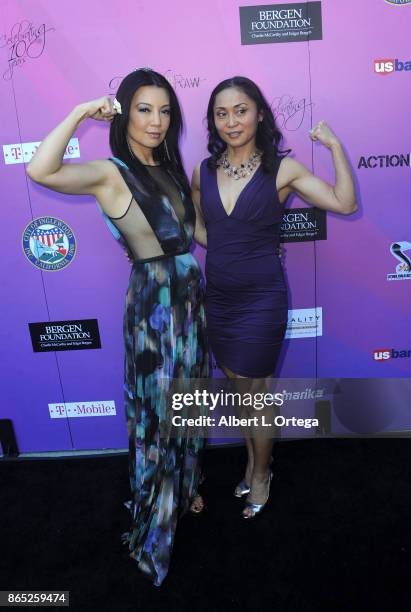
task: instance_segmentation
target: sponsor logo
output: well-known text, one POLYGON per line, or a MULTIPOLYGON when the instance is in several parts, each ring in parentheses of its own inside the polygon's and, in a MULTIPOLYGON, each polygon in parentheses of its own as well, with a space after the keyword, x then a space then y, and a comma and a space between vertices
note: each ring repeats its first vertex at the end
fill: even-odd
POLYGON ((396 267, 396 273, 387 274, 387 281, 404 280, 411 280, 411 259, 406 255, 404 251, 411 249, 411 243, 405 241, 403 242, 396 242, 391 245, 390 250, 391 253, 399 262, 396 267))
POLYGON ((285 389, 280 393, 283 397, 284 401, 302 400, 323 398, 325 395, 325 388, 313 389, 308 387, 303 391, 288 391, 285 389))
POLYGON ((398 72, 411 71, 411 61, 401 61, 398 59, 375 59, 374 62, 374 72, 378 74, 385 75, 390 74, 394 72, 398 72))
POLYGON ((317 308, 299 309, 288 310, 288 322, 285 337, 287 339, 313 337, 322 336, 322 307, 315 307, 317 308))
POLYGON ((386 361, 390 359, 407 358, 411 358, 411 350, 407 350, 385 349, 377 349, 373 351, 373 357, 374 361, 386 361))
POLYGON ((313 207, 311 208, 300 208, 288 209, 284 212, 280 232, 280 241, 284 243, 289 242, 300 242, 316 240, 326 240, 327 236, 326 219, 326 215, 325 211, 313 207))
POLYGON ((46 44, 46 36, 48 32, 54 31, 54 27, 49 27, 44 23, 37 26, 28 20, 23 20, 14 24, 9 33, 0 36, 0 48, 6 48, 8 56, 8 66, 3 75, 3 80, 10 80, 13 76, 15 67, 22 67, 25 63, 39 58, 44 52, 46 44))
POLYGON ((399 6, 403 6, 411 4, 411 0, 385 0, 386 3, 393 5, 399 6))
POLYGON ((308 109, 312 109, 313 103, 307 101, 306 98, 296 98, 288 94, 284 94, 276 98, 275 98, 271 105, 275 120, 278 127, 290 131, 295 131, 300 128, 307 114, 308 109))
MULTIPOLYGON (((164 71, 160 70, 157 71, 167 79, 174 89, 198 89, 206 78, 196 74, 184 74, 172 69, 168 69, 164 71)), ((109 95, 115 96, 119 86, 124 77, 122 76, 115 76, 109 80, 109 95)))
POLYGON ((195 89, 199 88, 202 82, 207 79, 203 77, 196 75, 188 75, 179 73, 171 69, 169 69, 163 73, 163 74, 173 87, 175 89, 195 89))
POLYGON ((400 153, 402 154, 384 155, 372 155, 367 157, 361 156, 358 163, 358 168, 371 168, 371 169, 379 167, 379 168, 388 167, 410 167, 411 163, 411 158, 410 153, 400 153))
POLYGON ((267 5, 240 7, 241 45, 294 42, 322 39, 321 1, 299 3, 267 5))
POLYGON ((66 223, 59 219, 52 217, 41 217, 35 219, 27 225, 23 233, 22 244, 24 253, 29 261, 36 267, 45 271, 57 271, 63 269, 71 263, 76 253, 76 240, 72 230, 66 223))
MULTIPOLYGON (((35 152, 41 143, 39 142, 30 142, 32 143, 9 144, 3 145, 3 149, 4 161, 6 165, 10 164, 27 163, 31 160, 35 152)), ((63 158, 76 158, 80 157, 80 151, 78 138, 73 138, 69 141, 63 158)))
POLYGON ((101 344, 97 319, 92 319, 88 320, 78 320, 32 323, 28 323, 34 352, 93 349, 101 348, 101 344))
POLYGON ((93 417, 98 416, 102 417, 107 416, 115 416, 116 414, 115 401, 95 401, 93 402, 86 402, 58 403, 48 404, 50 417, 51 419, 62 418, 87 417, 93 417))

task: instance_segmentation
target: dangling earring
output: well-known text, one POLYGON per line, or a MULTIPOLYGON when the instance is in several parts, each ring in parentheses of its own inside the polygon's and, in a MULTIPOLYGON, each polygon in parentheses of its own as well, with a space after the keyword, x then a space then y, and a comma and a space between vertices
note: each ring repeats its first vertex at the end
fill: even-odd
POLYGON ((132 158, 132 159, 136 159, 136 158, 131 148, 127 137, 126 136, 126 140, 129 151, 132 158))
POLYGON ((165 138, 163 142, 164 143, 164 147, 166 155, 169 161, 171 161, 171 159, 168 148, 166 138, 165 138))

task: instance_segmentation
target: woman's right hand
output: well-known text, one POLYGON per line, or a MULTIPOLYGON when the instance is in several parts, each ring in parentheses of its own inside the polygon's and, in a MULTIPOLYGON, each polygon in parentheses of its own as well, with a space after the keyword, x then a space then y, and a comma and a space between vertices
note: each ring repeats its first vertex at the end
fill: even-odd
MULTIPOLYGON (((101 121, 111 122, 116 112, 110 97, 104 96, 94 100, 80 104, 74 108, 68 116, 45 137, 36 151, 27 168, 27 173, 32 180, 58 192, 72 194, 83 194, 92 195, 99 200, 102 188, 107 197, 107 190, 113 190, 113 180, 118 172, 113 169, 113 164, 107 160, 99 160, 82 163, 64 164, 63 159, 68 144, 78 126, 86 119, 91 118, 101 121)), ((109 206, 104 212, 108 214, 114 214, 109 206)))
POLYGON ((113 102, 109 96, 104 96, 102 97, 84 104, 85 117, 90 118, 101 121, 111 122, 114 117, 116 113, 113 107, 113 102))

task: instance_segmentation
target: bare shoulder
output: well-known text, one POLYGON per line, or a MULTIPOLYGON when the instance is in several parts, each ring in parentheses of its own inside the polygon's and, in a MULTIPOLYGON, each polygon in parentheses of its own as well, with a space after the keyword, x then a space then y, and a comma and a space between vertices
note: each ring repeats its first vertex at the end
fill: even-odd
POLYGON ((110 160, 106 159, 107 160, 98 160, 91 162, 98 170, 100 174, 104 177, 101 185, 104 189, 108 189, 111 193, 120 193, 128 190, 120 172, 116 164, 110 160))
POLYGON ((100 184, 95 194, 97 200, 106 214, 113 217, 119 217, 123 215, 129 206, 131 193, 120 172, 116 164, 109 160, 96 160, 98 161, 92 162, 99 171, 104 177, 104 181, 100 184))
POLYGON ((107 159, 99 159, 101 160, 96 160, 89 162, 89 167, 93 168, 102 175, 105 179, 109 179, 111 180, 119 175, 116 165, 111 161, 107 159))

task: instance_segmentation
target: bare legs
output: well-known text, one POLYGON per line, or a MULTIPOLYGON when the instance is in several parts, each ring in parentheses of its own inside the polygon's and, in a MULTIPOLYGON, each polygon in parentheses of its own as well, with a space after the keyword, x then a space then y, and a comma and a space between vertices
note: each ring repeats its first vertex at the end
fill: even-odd
MULTIPOLYGON (((254 504, 264 504, 267 500, 269 488, 269 468, 273 445, 273 439, 268 439, 258 435, 252 438, 248 437, 245 438, 248 456, 248 460, 244 479, 247 485, 251 486, 251 490, 247 497, 247 501, 254 504)), ((269 378, 267 379, 257 379, 252 382, 253 391, 258 392, 267 388, 269 378)), ((241 378, 245 378, 222 366, 222 369, 228 378, 232 379, 241 378)), ((253 514, 252 510, 247 507, 243 509, 243 514, 246 518, 250 518, 253 514)))

